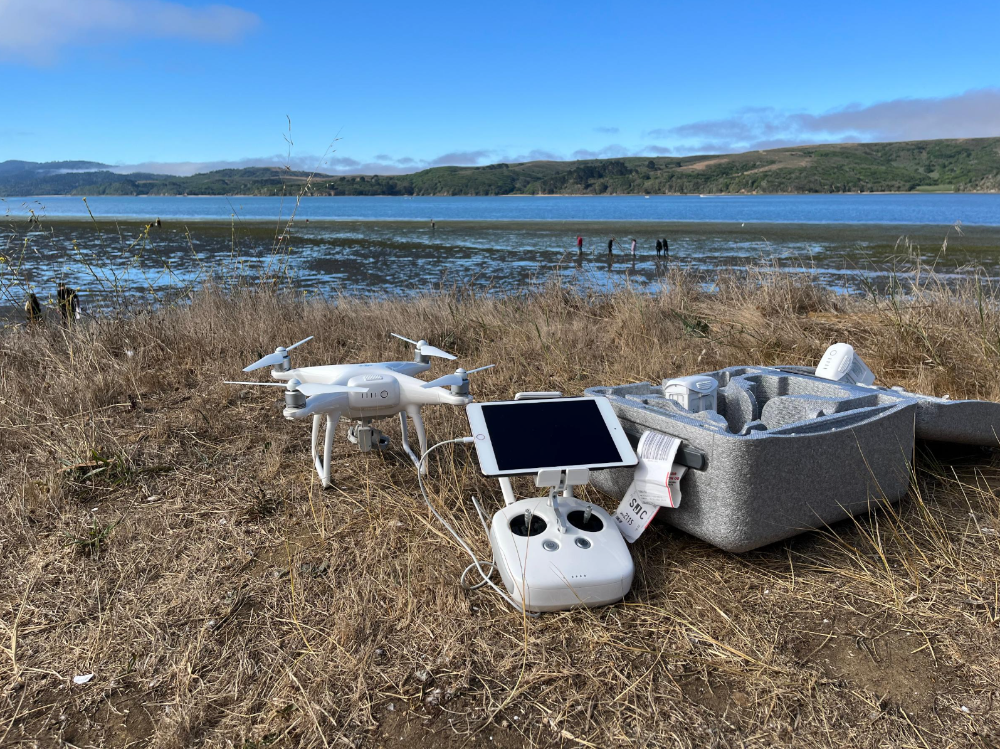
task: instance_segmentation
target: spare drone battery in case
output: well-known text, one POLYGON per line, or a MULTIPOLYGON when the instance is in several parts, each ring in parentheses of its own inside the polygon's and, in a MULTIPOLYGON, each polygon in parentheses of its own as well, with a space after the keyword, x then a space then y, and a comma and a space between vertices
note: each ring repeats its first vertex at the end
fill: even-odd
MULTIPOLYGON (((685 500, 679 508, 661 511, 657 517, 717 547, 734 552, 744 552, 862 513, 878 503, 899 501, 908 490, 915 439, 997 446, 1000 432, 1000 404, 983 401, 953 401, 889 389, 846 384, 817 378, 810 367, 732 367, 704 374, 718 381, 717 412, 691 413, 664 396, 662 387, 648 383, 589 388, 586 394, 607 397, 634 445, 645 430, 658 431, 682 439, 682 450, 699 456, 699 466, 687 471, 680 485, 685 500)), ((631 483, 634 467, 591 472, 591 484, 620 501, 631 483)))

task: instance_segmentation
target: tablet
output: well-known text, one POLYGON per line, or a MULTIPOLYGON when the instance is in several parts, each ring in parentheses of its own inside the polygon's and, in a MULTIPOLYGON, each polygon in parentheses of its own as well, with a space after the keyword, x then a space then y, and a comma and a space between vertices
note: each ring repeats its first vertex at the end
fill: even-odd
POLYGON ((608 400, 602 397, 567 398, 480 403, 471 403, 466 407, 482 472, 488 476, 499 476, 536 473, 546 468, 583 468, 594 469, 636 465, 637 457, 608 400))

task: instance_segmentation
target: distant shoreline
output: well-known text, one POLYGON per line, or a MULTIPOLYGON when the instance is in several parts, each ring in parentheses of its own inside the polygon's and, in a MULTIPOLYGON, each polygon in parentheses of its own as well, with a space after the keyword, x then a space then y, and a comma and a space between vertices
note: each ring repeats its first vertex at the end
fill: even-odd
POLYGON ((283 195, 265 195, 257 193, 212 194, 102 195, 51 194, 26 196, 0 196, 0 201, 27 201, 56 198, 103 199, 220 198, 240 199, 253 198, 271 199, 284 198, 290 201, 300 199, 368 199, 379 198, 401 200, 484 198, 640 198, 684 197, 719 198, 791 197, 858 197, 876 195, 910 195, 915 196, 934 195, 967 196, 1000 194, 1000 190, 914 190, 907 191, 826 192, 684 193, 607 193, 603 194, 583 193, 512 193, 500 195, 477 194, 473 195, 436 194, 432 195, 339 195, 335 194, 283 195))
MULTIPOLYGON (((175 231, 187 227, 226 233, 235 225, 245 231, 273 235, 278 227, 298 232, 351 227, 385 230, 397 227, 401 230, 445 238, 450 232, 531 230, 548 233, 582 234, 588 241, 603 235, 626 235, 633 231, 649 232, 659 227, 671 236, 759 237, 764 235, 776 241, 794 240, 805 241, 835 238, 857 238, 865 241, 880 237, 885 242, 905 235, 913 241, 929 242, 940 241, 955 228, 950 224, 934 223, 761 222, 615 219, 607 220, 537 219, 471 219, 437 220, 437 231, 430 229, 425 219, 293 219, 289 227, 289 218, 240 218, 234 219, 161 217, 162 227, 151 231, 175 231)), ((985 242, 991 247, 1000 248, 1000 225, 984 224, 961 224, 964 241, 985 242)), ((100 228, 115 227, 142 230, 154 220, 131 217, 97 216, 96 223, 100 228)), ((95 221, 88 216, 42 217, 41 226, 84 229, 95 226, 95 221)), ((21 230, 29 225, 28 218, 8 218, 0 223, 0 229, 6 224, 21 230)))

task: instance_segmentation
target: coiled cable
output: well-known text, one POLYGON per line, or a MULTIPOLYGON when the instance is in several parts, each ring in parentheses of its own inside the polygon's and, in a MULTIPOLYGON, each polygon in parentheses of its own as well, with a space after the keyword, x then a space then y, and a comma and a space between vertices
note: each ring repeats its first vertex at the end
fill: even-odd
MULTIPOLYGON (((473 437, 463 437, 443 441, 431 446, 422 454, 418 464, 417 476, 422 495, 428 507, 438 520, 473 560, 471 564, 467 566, 458 580, 462 588, 468 590, 476 590, 487 584, 496 592, 513 608, 524 615, 537 618, 540 614, 526 611, 522 605, 518 603, 491 580, 490 576, 497 567, 493 561, 485 562, 479 559, 471 548, 436 509, 431 502, 423 482, 422 471, 425 460, 431 452, 444 445, 456 443, 473 443, 473 437), (467 575, 475 567, 482 579, 481 583, 467 584, 466 579, 467 575), (484 566, 490 571, 485 571, 484 566)), ((488 535, 489 531, 481 508, 477 500, 473 497, 473 502, 481 522, 488 535)))

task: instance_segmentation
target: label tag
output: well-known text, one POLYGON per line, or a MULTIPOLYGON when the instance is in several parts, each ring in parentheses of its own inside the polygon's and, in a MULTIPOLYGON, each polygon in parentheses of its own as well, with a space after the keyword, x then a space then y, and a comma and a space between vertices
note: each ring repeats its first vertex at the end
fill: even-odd
POLYGON ((614 516, 616 524, 623 537, 630 543, 634 543, 650 524, 660 507, 677 508, 681 502, 680 481, 686 471, 686 467, 677 465, 673 462, 681 442, 678 438, 653 431, 645 431, 640 439, 636 451, 639 459, 632 483, 626 492, 614 516))
POLYGON ((630 543, 634 543, 653 520, 659 507, 643 502, 638 496, 633 483, 628 489, 614 516, 616 524, 623 537, 630 543))
POLYGON ((680 506, 681 499, 680 481, 688 467, 673 464, 665 478, 665 485, 650 482, 637 479, 633 481, 633 486, 639 497, 643 502, 661 507, 676 508, 680 506))

